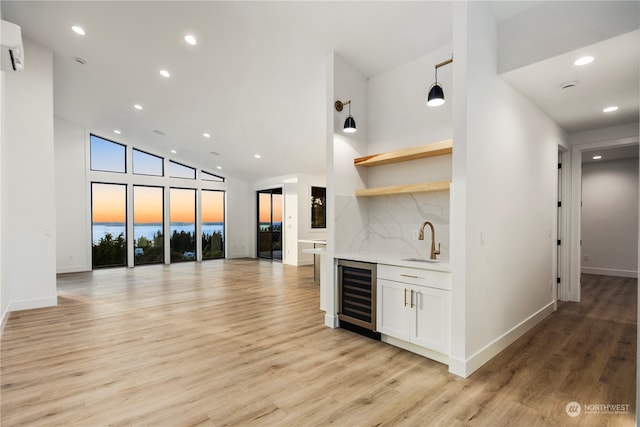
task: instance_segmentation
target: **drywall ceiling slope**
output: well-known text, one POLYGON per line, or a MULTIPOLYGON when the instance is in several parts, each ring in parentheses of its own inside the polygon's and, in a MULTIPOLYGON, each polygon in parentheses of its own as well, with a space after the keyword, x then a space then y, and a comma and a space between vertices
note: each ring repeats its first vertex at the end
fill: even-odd
POLYGON ((541 1, 536 6, 527 1, 529 8, 522 8, 523 12, 501 21, 498 26, 498 73, 504 73, 555 56, 623 34, 640 28, 640 1, 600 1, 541 1))
MULTIPOLYGON (((209 171, 250 181, 293 173, 324 174, 326 58, 329 52, 336 51, 366 76, 376 75, 450 43, 452 39, 452 7, 450 2, 184 2, 174 1, 114 2, 2 1, 3 19, 20 24, 25 37, 54 51, 54 111, 57 116, 84 126, 90 131, 209 171), (199 38, 197 46, 188 46, 182 38, 188 32, 199 38), (71 31, 71 25, 83 25, 87 34, 82 38, 71 31), (160 68, 171 71, 170 79, 159 76, 160 68), (141 112, 132 108, 135 102, 145 107, 141 112), (77 56, 86 61, 86 66, 75 62, 77 56), (202 137, 203 131, 212 135, 209 139, 202 137), (112 129, 119 129, 123 134, 115 135, 112 129)), ((352 105, 354 117, 367 106, 352 105)))

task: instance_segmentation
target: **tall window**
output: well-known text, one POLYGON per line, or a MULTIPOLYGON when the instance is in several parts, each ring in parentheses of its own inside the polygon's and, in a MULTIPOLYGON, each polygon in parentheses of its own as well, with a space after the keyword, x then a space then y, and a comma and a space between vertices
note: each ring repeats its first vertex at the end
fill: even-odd
POLYGON ((202 258, 207 259, 224 258, 224 192, 220 191, 202 190, 201 196, 202 238, 202 258))
POLYGON ((126 146, 98 137, 94 135, 90 135, 90 156, 91 170, 98 171, 116 172, 125 173, 126 171, 126 146))
POLYGON ((163 231, 164 227, 163 214, 163 187, 133 186, 134 227, 134 264, 137 265, 157 263, 163 263, 164 259, 164 242, 163 231))
POLYGON ((114 184, 91 183, 92 211, 92 267, 126 266, 127 262, 126 215, 126 185, 114 184))
POLYGON ((326 188, 322 187, 311 187, 311 224, 312 228, 326 228, 326 188))
POLYGON ((170 235, 171 262, 184 261, 192 261, 196 259, 195 226, 195 189, 188 189, 170 188, 170 235))

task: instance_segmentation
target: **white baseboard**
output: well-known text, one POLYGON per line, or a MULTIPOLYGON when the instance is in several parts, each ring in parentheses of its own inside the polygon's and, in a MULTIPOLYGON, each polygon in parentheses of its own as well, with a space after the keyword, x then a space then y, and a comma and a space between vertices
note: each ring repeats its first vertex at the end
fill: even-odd
POLYGON ((325 314, 325 326, 326 326, 333 329, 338 328, 339 324, 338 320, 338 316, 336 315, 325 314))
POLYGON ((451 356, 449 358, 449 372, 462 377, 466 378, 499 353, 531 329, 554 311, 556 301, 552 301, 535 313, 499 337, 494 340, 465 360, 451 356))
POLYGON ((581 267, 581 273, 587 274, 602 275, 619 277, 636 278, 638 277, 638 272, 633 270, 624 270, 603 268, 581 267))
POLYGON ((9 316, 9 311, 7 307, 7 309, 3 314, 2 312, 2 317, 0 325, 0 335, 2 335, 4 328, 9 316))
POLYGON ((48 297, 26 300, 10 301, 9 304, 8 311, 16 311, 34 309, 39 308, 57 306, 57 296, 48 297))
POLYGON ((77 266, 72 266, 58 267, 56 270, 56 274, 74 273, 79 272, 87 272, 92 270, 93 269, 89 266, 83 265, 75 265, 77 266))

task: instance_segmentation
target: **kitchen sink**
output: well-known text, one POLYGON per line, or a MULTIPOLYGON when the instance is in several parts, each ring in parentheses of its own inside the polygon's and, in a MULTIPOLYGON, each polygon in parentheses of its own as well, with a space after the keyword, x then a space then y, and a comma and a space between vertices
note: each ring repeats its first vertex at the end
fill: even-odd
POLYGON ((404 261, 419 262, 428 263, 439 263, 440 261, 441 260, 433 259, 415 258, 406 258, 401 260, 404 261))

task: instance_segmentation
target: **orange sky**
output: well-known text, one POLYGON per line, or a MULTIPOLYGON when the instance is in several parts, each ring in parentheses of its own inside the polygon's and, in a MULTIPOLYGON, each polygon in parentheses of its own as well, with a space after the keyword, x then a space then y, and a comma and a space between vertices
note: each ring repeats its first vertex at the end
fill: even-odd
POLYGON ((159 187, 152 187, 134 186, 134 224, 145 223, 162 223, 163 219, 163 188, 159 187))
MULTIPOLYGON (((92 188, 92 214, 93 222, 126 222, 126 186, 120 185, 93 183, 92 188)), ((159 187, 134 186, 134 223, 163 223, 163 189, 159 187)), ((183 189, 171 189, 170 213, 172 222, 195 222, 195 190, 183 189)), ((224 192, 216 191, 202 191, 202 222, 224 222, 224 192)))
MULTIPOLYGON (((260 197, 259 202, 260 209, 259 216, 259 222, 270 222, 271 218, 270 219, 271 211, 270 194, 261 193, 259 196, 260 197)), ((282 222, 282 195, 274 194, 273 197, 273 222, 282 222)))
POLYGON ((92 186, 92 217, 94 222, 126 222, 126 186, 122 185, 102 184, 94 184, 92 186))
POLYGON ((180 222, 195 223, 195 190, 187 189, 180 189, 172 188, 170 191, 170 222, 180 222))
POLYGON ((202 211, 202 222, 223 222, 224 220, 223 212, 224 202, 224 193, 219 191, 202 191, 201 195, 202 211))

